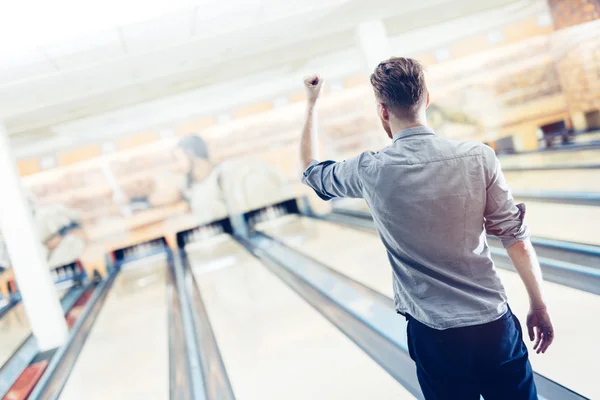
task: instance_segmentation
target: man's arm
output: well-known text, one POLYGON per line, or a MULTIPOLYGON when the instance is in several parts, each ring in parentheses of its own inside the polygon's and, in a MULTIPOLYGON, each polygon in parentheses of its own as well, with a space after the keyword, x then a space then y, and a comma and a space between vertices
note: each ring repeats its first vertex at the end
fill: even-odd
POLYGON ((530 300, 530 309, 527 319, 527 326, 530 340, 535 340, 534 350, 538 353, 544 353, 553 341, 554 337, 554 331, 543 294, 541 269, 534 249, 529 239, 530 233, 524 221, 525 213, 525 204, 515 205, 514 201, 501 169, 500 164, 493 151, 493 150, 485 146, 483 159, 486 171, 486 186, 485 227, 487 232, 499 238, 506 249, 527 290, 530 300))
POLYGON ((535 338, 534 350, 538 353, 544 353, 551 344, 554 338, 554 329, 547 308, 543 292, 542 283, 542 274, 536 253, 529 239, 521 241, 518 241, 506 249, 527 290, 530 301, 530 310, 527 317, 527 324, 529 337, 532 342, 535 338))
POLYGON ((302 170, 306 170, 312 162, 318 158, 318 151, 316 105, 322 85, 323 80, 318 76, 312 76, 304 80, 304 83, 307 95, 307 105, 305 122, 303 127, 300 146, 301 148, 301 164, 302 170))
POLYGON ((304 171, 301 181, 312 188, 322 200, 329 200, 335 197, 347 197, 358 198, 362 197, 362 185, 358 173, 361 162, 361 156, 339 162, 330 161, 316 162, 318 149, 316 106, 323 80, 318 76, 313 76, 303 80, 307 94, 307 104, 306 119, 303 127, 300 145, 301 166, 304 171))

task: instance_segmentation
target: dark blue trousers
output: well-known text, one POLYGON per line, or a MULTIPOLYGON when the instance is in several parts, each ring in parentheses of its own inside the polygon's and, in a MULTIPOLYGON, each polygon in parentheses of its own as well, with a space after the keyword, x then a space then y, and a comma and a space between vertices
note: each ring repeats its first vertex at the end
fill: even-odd
POLYGON ((419 382, 424 395, 427 400, 449 399, 454 400, 478 400, 481 394, 486 400, 531 400, 538 399, 531 366, 528 359, 528 352, 523 340, 521 327, 518 320, 510 310, 499 319, 486 324, 445 330, 438 330, 431 328, 408 316, 408 344, 411 357, 416 363, 419 382))

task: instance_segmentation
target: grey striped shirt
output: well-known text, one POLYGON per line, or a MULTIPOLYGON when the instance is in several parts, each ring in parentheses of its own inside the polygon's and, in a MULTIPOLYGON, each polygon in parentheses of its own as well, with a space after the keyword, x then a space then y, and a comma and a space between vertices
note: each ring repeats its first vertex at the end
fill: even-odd
POLYGON ((392 144, 378 152, 365 152, 357 157, 341 162, 328 161, 311 164, 304 173, 303 182, 311 187, 324 201, 339 197, 364 198, 371 209, 376 228, 385 247, 393 270, 393 284, 396 309, 401 314, 408 314, 432 328, 443 329, 487 323, 501 317, 507 310, 507 300, 503 286, 495 270, 486 239, 486 232, 500 238, 505 248, 528 237, 529 233, 524 221, 525 208, 523 204, 515 205, 493 149, 478 142, 465 142, 449 140, 438 136, 428 127, 421 126, 403 130, 395 135, 392 144))

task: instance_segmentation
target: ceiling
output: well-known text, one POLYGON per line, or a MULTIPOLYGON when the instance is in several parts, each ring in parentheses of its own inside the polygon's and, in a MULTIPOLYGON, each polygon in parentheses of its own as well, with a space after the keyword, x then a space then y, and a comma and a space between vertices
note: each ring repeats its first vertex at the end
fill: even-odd
POLYGON ((358 23, 371 19, 383 19, 388 33, 393 35, 515 2, 518 0, 395 0, 309 0, 295 1, 261 0, 152 0, 56 1, 22 0, 18 10, 0 9, 0 116, 11 134, 30 133, 57 124, 182 92, 278 67, 296 68, 316 56, 353 47, 355 42, 354 29, 358 23), (53 4, 35 13, 35 19, 27 12, 29 5, 53 4))

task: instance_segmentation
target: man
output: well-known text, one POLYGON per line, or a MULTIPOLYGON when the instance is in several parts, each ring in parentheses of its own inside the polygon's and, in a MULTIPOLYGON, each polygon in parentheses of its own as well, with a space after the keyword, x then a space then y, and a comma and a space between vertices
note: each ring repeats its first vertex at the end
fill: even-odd
POLYGON ((416 61, 408 58, 393 58, 379 64, 370 78, 378 105, 378 111, 384 130, 393 143, 378 152, 367 152, 342 162, 327 161, 318 163, 313 149, 316 133, 316 104, 323 81, 317 76, 304 80, 309 101, 301 142, 301 159, 305 170, 303 179, 324 201, 336 197, 364 198, 370 207, 377 230, 386 248, 394 274, 393 283, 396 310, 408 319, 408 341, 410 354, 416 364, 419 383, 427 399, 488 399, 536 399, 537 395, 531 367, 518 320, 510 311, 504 289, 496 272, 486 240, 486 232, 500 238, 523 281, 530 297, 531 306, 527 321, 528 332, 537 353, 544 353, 552 343, 554 332, 543 295, 541 271, 524 222, 525 205, 515 205, 493 150, 481 143, 452 141, 438 136, 427 125, 425 114, 429 99, 422 66, 416 61))

